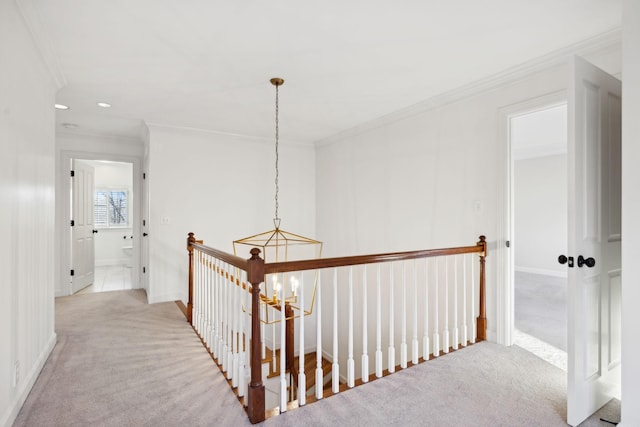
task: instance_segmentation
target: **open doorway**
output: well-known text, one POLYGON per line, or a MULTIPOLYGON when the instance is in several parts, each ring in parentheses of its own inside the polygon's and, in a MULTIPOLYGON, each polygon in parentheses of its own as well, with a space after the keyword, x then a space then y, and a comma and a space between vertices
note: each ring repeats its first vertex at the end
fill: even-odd
MULTIPOLYGON (((63 149, 60 153, 56 187, 56 218, 59 249, 57 253, 59 280, 56 286, 56 297, 69 296, 87 287, 87 283, 80 289, 74 285, 75 276, 82 274, 73 255, 73 233, 77 226, 70 226, 70 220, 76 221, 73 209, 73 183, 79 181, 73 167, 75 162, 80 162, 94 174, 94 165, 97 169, 97 179, 91 179, 91 186, 104 190, 114 190, 114 203, 119 203, 121 211, 124 217, 125 198, 122 193, 126 193, 126 222, 123 218, 114 218, 110 228, 94 224, 94 214, 85 214, 91 223, 87 233, 98 238, 98 247, 92 246, 92 250, 82 251, 86 253, 91 252, 91 256, 86 256, 86 260, 91 260, 90 272, 99 279, 104 272, 102 267, 116 266, 122 271, 118 273, 123 285, 133 289, 140 288, 143 284, 141 280, 141 252, 142 176, 142 156, 124 155, 105 152, 68 151, 63 149), (102 245, 107 242, 106 251, 102 245)), ((92 188, 91 194, 85 193, 85 206, 90 206, 93 211, 95 194, 92 188)), ((116 289, 110 285, 90 289, 106 291, 116 289)), ((93 276, 89 284, 95 283, 93 276)), ((118 212, 111 212, 116 217, 118 212)))
MULTIPOLYGON (((135 208, 133 185, 133 164, 128 162, 121 162, 102 160, 74 160, 74 170, 81 166, 92 171, 93 181, 90 194, 82 197, 76 190, 72 195, 72 205, 77 206, 80 198, 85 197, 90 205, 89 210, 93 213, 92 232, 93 271, 91 275, 93 279, 79 290, 73 287, 76 293, 89 293, 133 289, 133 256, 135 246, 133 228, 133 220, 135 208)), ((80 179, 77 174, 75 179, 80 179)))
POLYGON ((511 145, 512 177, 512 218, 513 236, 514 329, 513 343, 533 353, 563 370, 567 370, 567 271, 557 260, 559 255, 567 252, 567 102, 560 102, 512 115, 509 119, 509 137, 511 145))

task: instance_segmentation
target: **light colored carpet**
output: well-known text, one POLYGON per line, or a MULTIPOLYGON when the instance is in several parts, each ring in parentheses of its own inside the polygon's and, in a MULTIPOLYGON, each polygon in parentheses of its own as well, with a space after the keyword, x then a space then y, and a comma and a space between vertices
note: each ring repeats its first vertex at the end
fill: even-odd
POLYGON ((567 279, 531 273, 515 272, 514 290, 515 318, 515 327, 521 331, 553 346, 563 351, 567 350, 566 340, 567 324, 567 279))
MULTIPOLYGON (((173 303, 146 305, 144 291, 119 291, 60 298, 56 300, 56 327, 59 341, 14 424, 23 426, 250 426, 244 411, 179 310, 173 303)), ((267 420, 265 426, 551 426, 565 426, 566 401, 564 372, 516 346, 508 348, 489 343, 481 343, 267 420)), ((583 426, 612 426, 599 421, 600 415, 617 422, 619 415, 619 402, 613 400, 598 414, 591 417, 583 426)))

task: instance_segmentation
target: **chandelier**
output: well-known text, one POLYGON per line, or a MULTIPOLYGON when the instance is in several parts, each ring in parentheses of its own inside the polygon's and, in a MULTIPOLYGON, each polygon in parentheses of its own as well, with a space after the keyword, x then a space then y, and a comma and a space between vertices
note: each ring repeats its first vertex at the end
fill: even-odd
MULTIPOLYGON (((281 220, 279 214, 279 89, 284 83, 283 78, 273 78, 269 80, 275 87, 275 206, 274 229, 248 237, 233 241, 235 255, 247 253, 253 246, 261 249, 265 263, 274 263, 298 260, 320 258, 322 250, 322 242, 308 237, 286 231, 281 228, 281 220)), ((278 307, 283 303, 293 309, 296 317, 312 314, 315 299, 318 276, 317 271, 281 273, 272 274, 269 278, 265 277, 261 295, 261 301, 265 306, 278 307), (311 295, 310 299, 305 297, 304 308, 299 303, 298 298, 299 288, 306 283, 314 283, 310 294, 305 286, 305 295, 311 295)), ((261 321, 265 323, 274 323, 280 320, 277 315, 270 319, 270 310, 261 310, 263 314, 261 321)))

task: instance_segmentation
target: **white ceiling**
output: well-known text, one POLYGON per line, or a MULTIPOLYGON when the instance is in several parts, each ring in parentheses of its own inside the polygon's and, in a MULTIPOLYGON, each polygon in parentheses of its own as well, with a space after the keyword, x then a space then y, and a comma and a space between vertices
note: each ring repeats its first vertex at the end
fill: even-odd
POLYGON ((622 0, 395 0, 328 0, 313 2, 294 0, 257 1, 169 0, 32 0, 68 85, 60 90, 56 101, 69 105, 71 110, 57 112, 58 125, 72 123, 79 125, 78 131, 137 136, 142 122, 270 138, 273 134, 274 90, 268 79, 279 75, 287 81, 280 91, 281 140, 311 143, 335 134, 593 36, 620 27, 622 0), (96 107, 97 100, 112 103, 111 110, 96 107))

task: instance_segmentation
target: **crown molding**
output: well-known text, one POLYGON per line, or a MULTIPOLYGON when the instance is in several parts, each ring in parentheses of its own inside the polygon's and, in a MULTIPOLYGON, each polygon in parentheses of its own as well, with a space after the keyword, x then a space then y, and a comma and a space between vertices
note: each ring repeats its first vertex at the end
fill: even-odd
POLYGON ((99 140, 106 142, 128 145, 143 145, 143 139, 131 136, 118 135, 87 131, 83 130, 77 130, 69 131, 57 129, 56 132, 56 138, 70 139, 75 140, 82 140, 88 138, 99 140))
POLYGON ((551 52, 483 79, 478 80, 468 84, 432 97, 426 100, 369 121, 329 137, 321 139, 315 142, 316 147, 330 145, 390 124, 412 117, 457 101, 492 90, 500 86, 513 83, 528 76, 552 67, 567 63, 570 58, 575 55, 586 56, 604 52, 618 48, 622 40, 622 27, 617 27, 606 32, 551 52))
MULTIPOLYGON (((249 140, 258 143, 274 143, 274 137, 267 137, 245 134, 213 130, 209 129, 198 128, 165 124, 149 122, 144 121, 149 130, 153 130, 154 128, 177 132, 183 132, 197 134, 207 134, 235 138, 249 140)), ((279 143, 285 145, 307 147, 314 147, 313 143, 308 143, 284 139, 280 138, 279 143)))
POLYGON ((58 90, 67 85, 67 81, 60 66, 51 41, 42 24, 32 0, 15 0, 16 4, 31 35, 39 55, 55 85, 58 90))

